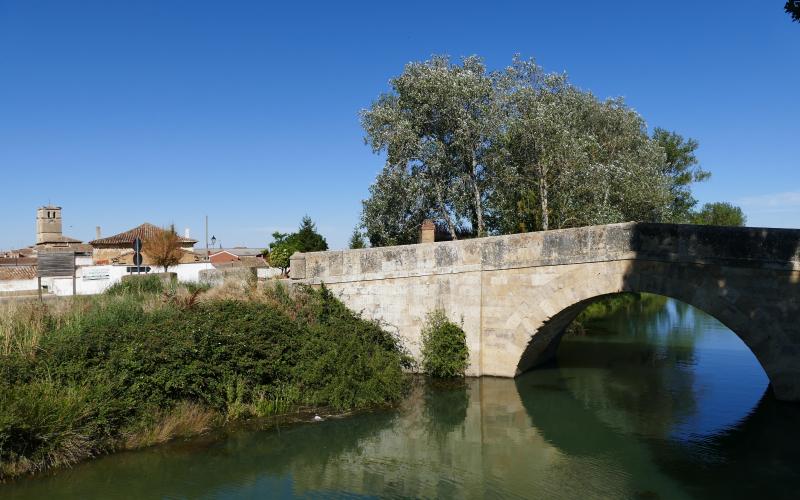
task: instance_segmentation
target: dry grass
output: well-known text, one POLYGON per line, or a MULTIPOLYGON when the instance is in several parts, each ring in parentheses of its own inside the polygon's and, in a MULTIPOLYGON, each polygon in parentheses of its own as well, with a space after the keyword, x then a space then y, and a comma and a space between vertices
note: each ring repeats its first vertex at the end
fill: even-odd
POLYGON ((15 354, 25 356, 33 356, 38 348, 43 335, 67 328, 76 328, 80 326, 83 320, 95 310, 107 306, 110 302, 123 300, 115 297, 98 296, 96 297, 60 297, 44 303, 33 301, 11 301, 0 304, 0 356, 15 354))
POLYGON ((125 436, 123 447, 129 449, 140 448, 160 444, 175 438, 195 436, 206 432, 212 428, 218 418, 218 413, 192 402, 181 402, 170 410, 160 412, 156 416, 153 423, 144 429, 133 432, 125 436))
POLYGON ((48 327, 46 307, 36 302, 7 302, 0 305, 0 355, 17 354, 27 356, 33 353, 39 345, 39 341, 48 327))
MULTIPOLYGON (((118 295, 103 294, 90 297, 62 297, 43 304, 33 301, 12 301, 0 303, 0 356, 14 354, 34 356, 43 335, 67 328, 80 328, 84 319, 93 313, 131 298, 118 295)), ((191 289, 178 283, 168 288, 162 293, 144 294, 138 297, 137 304, 145 314, 173 306, 182 309, 192 308, 195 304, 229 300, 261 303, 281 311, 294 320, 308 312, 308 295, 300 293, 294 288, 274 280, 260 285, 254 280, 245 280, 235 277, 226 280, 220 285, 207 290, 191 289)))
POLYGON ((256 280, 244 280, 234 277, 224 280, 222 284, 214 287, 202 294, 198 299, 202 302, 207 302, 231 300, 244 301, 257 301, 261 298, 258 293, 258 286, 256 280))

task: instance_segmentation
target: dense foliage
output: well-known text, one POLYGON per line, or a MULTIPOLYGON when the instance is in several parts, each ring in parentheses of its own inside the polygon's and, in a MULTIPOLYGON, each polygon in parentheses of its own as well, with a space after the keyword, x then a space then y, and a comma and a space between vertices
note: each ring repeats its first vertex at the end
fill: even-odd
POLYGON ((643 118, 620 99, 603 100, 572 85, 564 74, 547 74, 535 62, 518 60, 502 71, 488 72, 480 58, 468 57, 459 65, 440 55, 428 61, 409 63, 402 74, 391 81, 391 91, 382 95, 361 115, 367 142, 375 152, 386 153, 386 164, 370 189, 369 198, 363 202, 362 223, 372 246, 414 243, 423 219, 431 219, 452 238, 542 230, 627 221, 689 222, 696 201, 691 194, 690 184, 708 179, 709 173, 700 168, 695 154, 698 142, 659 128, 649 135, 643 118))
POLYGON ((0 326, 0 478, 68 464, 114 449, 139 446, 206 429, 215 422, 284 412, 299 405, 320 405, 343 409, 396 401, 402 394, 406 383, 402 369, 408 362, 395 338, 373 323, 362 320, 324 290, 289 291, 271 287, 265 291, 247 290, 245 300, 214 296, 214 289, 206 293, 168 290, 158 294, 147 291, 127 290, 95 298, 77 298, 62 310, 55 306, 24 305, 6 314, 0 326))
POLYGON ((325 238, 316 231, 316 227, 310 217, 306 216, 302 220, 298 231, 294 233, 284 233, 276 232, 272 233, 273 241, 269 246, 268 255, 269 264, 273 267, 280 268, 285 274, 290 264, 290 256, 296 252, 311 252, 328 250, 328 246, 325 238))
POLYGON ((435 310, 428 314, 425 325, 422 331, 422 347, 421 351, 423 371, 432 377, 443 378, 463 377, 469 362, 469 352, 466 342, 466 337, 462 328, 448 320, 444 312, 440 310, 435 310))
POLYGON ((691 222, 695 224, 725 226, 744 226, 746 223, 746 217, 740 208, 729 203, 721 202, 719 203, 710 203, 706 204, 698 211, 692 215, 691 222))
POLYGON ((365 241, 361 232, 358 228, 355 228, 350 238, 349 243, 349 249, 361 249, 366 247, 365 241))
POLYGON ((792 20, 796 22, 800 22, 800 0, 787 0, 787 1, 784 7, 785 12, 791 16, 792 20))

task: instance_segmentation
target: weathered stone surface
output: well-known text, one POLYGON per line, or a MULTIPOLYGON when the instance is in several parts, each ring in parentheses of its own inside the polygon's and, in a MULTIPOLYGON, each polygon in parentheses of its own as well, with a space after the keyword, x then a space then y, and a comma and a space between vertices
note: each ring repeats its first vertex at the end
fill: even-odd
POLYGON ((218 286, 227 281, 235 280, 244 283, 254 283, 257 279, 257 268, 239 267, 230 267, 232 268, 213 269, 203 270, 199 272, 199 282, 214 286, 218 286))
POLYGON ((627 223, 458 241, 345 251, 296 254, 291 259, 293 281, 317 285, 323 282, 350 307, 396 331, 416 357, 419 353, 419 334, 426 314, 434 308, 442 308, 453 321, 463 321, 471 356, 468 375, 514 376, 554 356, 564 329, 584 307, 601 296, 626 291, 655 293, 675 298, 707 311, 738 334, 754 353, 770 378, 776 395, 782 399, 800 401, 800 230, 627 223))
POLYGON ((141 279, 152 276, 157 276, 163 283, 167 285, 177 281, 177 273, 172 272, 160 273, 134 274, 123 275, 121 281, 125 281, 141 279))

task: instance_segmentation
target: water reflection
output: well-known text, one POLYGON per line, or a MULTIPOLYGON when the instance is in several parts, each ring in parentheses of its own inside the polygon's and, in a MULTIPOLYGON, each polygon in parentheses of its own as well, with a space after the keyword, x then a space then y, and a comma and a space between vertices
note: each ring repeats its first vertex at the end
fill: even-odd
POLYGON ((515 379, 481 378, 454 385, 416 384, 399 408, 317 423, 233 433, 221 440, 205 439, 107 457, 53 476, 1 486, 3 498, 217 498, 318 496, 571 498, 582 497, 629 498, 731 498, 757 496, 788 499, 800 484, 800 454, 797 450, 799 406, 777 403, 766 390, 766 380, 754 357, 729 331, 703 313, 676 302, 663 300, 622 309, 590 325, 588 335, 564 339, 557 362, 515 379))

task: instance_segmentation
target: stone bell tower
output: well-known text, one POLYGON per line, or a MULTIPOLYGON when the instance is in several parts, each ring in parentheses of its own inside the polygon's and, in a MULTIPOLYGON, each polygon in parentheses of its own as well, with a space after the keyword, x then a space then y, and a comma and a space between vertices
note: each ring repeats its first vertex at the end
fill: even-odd
POLYGON ((43 206, 37 209, 36 230, 36 243, 41 244, 49 242, 59 242, 62 238, 62 224, 61 207, 53 206, 43 206))

